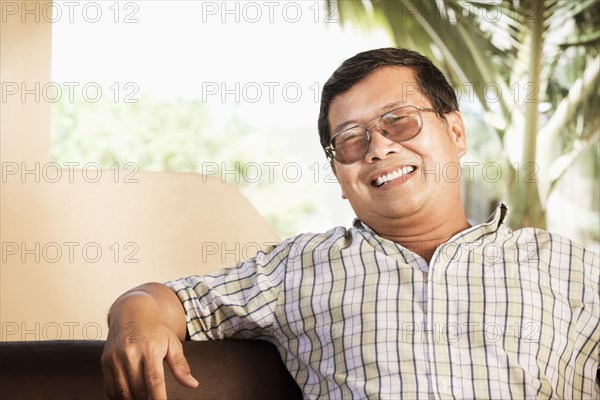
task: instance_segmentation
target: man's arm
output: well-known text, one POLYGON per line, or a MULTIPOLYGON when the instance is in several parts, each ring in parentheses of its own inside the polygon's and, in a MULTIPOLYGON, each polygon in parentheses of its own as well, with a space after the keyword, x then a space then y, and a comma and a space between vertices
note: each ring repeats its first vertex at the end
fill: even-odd
POLYGON ((184 309, 176 294, 167 286, 157 283, 146 283, 127 292, 117 299, 111 308, 108 316, 109 332, 102 356, 102 364, 106 392, 110 399, 128 399, 135 398, 166 399, 166 391, 163 366, 163 360, 166 360, 176 379, 185 386, 195 387, 199 384, 191 375, 191 371, 183 353, 181 342, 186 338, 186 323, 184 309))

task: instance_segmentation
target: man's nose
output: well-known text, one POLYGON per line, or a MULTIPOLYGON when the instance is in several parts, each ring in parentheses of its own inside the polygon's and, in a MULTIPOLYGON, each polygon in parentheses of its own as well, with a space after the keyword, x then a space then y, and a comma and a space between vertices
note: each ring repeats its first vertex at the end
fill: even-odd
POLYGON ((368 162, 372 162, 376 160, 382 160, 386 158, 390 153, 396 153, 395 147, 399 144, 390 140, 380 126, 375 126, 369 129, 370 139, 369 147, 364 159, 368 162))

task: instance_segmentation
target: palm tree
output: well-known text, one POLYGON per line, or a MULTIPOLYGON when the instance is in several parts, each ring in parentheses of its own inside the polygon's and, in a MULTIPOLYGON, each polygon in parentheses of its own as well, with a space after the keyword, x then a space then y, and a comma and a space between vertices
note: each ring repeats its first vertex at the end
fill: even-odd
POLYGON ((497 135, 503 147, 502 162, 513 174, 505 174, 505 191, 511 205, 510 222, 513 227, 530 226, 546 228, 547 199, 563 175, 583 153, 596 146, 600 137, 600 114, 598 104, 598 84, 600 72, 599 44, 600 40, 600 2, 596 0, 474 0, 451 1, 445 0, 337 0, 327 0, 330 14, 338 10, 342 22, 354 22, 369 27, 376 25, 386 27, 398 46, 415 49, 435 61, 451 80, 469 86, 485 110, 485 121, 490 131, 497 135), (490 83, 501 96, 489 96, 490 83))

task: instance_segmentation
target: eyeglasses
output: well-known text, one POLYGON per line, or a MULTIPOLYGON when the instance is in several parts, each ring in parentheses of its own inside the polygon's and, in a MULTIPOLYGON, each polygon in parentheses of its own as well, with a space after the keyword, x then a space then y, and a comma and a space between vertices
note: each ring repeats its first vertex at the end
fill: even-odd
POLYGON ((334 159, 342 164, 352 164, 359 161, 367 154, 371 140, 370 131, 378 127, 383 136, 394 142, 399 143, 413 138, 419 134, 423 125, 423 121, 421 112, 436 112, 436 109, 418 107, 410 105, 397 108, 363 123, 345 130, 336 134, 330 139, 329 144, 325 149, 327 156, 334 159), (366 129, 363 125, 375 120, 377 120, 376 124, 366 129))

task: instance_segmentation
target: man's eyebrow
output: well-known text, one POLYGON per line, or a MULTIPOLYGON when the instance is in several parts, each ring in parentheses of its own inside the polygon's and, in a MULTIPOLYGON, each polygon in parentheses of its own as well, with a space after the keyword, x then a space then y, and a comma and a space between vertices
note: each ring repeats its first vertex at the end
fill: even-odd
MULTIPOLYGON (((348 120, 337 125, 331 130, 336 134, 346 129, 362 124, 367 121, 348 120)), ((404 101, 395 101, 397 102, 390 103, 378 109, 377 115, 385 114, 386 112, 399 107, 407 103, 404 101)))

